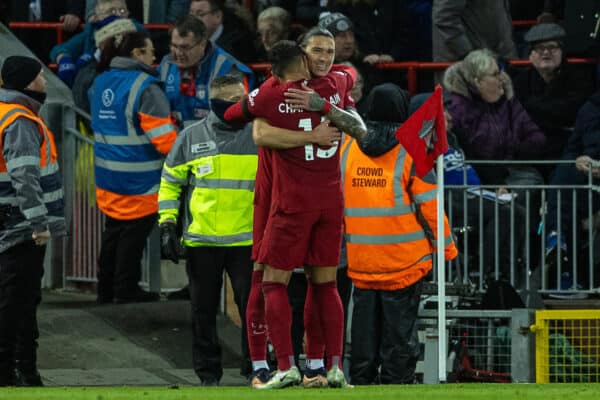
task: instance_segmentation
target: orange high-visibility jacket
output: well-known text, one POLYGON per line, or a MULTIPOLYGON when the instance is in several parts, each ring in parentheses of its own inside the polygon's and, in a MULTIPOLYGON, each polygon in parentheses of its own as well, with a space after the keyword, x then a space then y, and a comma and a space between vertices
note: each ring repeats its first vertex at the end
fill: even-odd
MULTIPOLYGON (((410 286, 426 275, 432 269, 432 255, 436 247, 436 186, 433 172, 421 179, 416 176, 412 158, 399 144, 383 155, 376 157, 370 157, 362 153, 355 140, 348 140, 342 152, 343 187, 345 198, 345 222, 348 264, 348 274, 357 288, 377 290, 396 290, 410 286)), ((445 259, 453 259, 458 253, 452 238, 447 218, 445 218, 445 259)))

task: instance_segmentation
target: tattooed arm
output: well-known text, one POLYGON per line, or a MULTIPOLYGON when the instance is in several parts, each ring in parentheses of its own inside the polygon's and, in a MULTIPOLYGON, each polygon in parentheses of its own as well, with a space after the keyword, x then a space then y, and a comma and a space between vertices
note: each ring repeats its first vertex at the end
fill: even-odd
POLYGON ((362 119, 358 114, 355 109, 351 108, 344 110, 332 104, 324 99, 315 91, 305 86, 305 90, 291 88, 286 91, 285 95, 287 103, 299 108, 307 110, 320 112, 325 116, 342 131, 358 140, 362 140, 367 135, 367 129, 362 119))

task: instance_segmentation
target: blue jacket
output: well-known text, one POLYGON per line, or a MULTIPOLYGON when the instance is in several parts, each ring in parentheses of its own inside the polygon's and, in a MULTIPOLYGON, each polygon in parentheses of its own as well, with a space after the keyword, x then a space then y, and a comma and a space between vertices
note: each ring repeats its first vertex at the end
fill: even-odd
MULTIPOLYGON (((73 60, 77 60, 82 54, 93 54, 96 48, 95 44, 94 35, 97 29, 96 24, 92 23, 86 23, 82 32, 75 35, 65 42, 55 45, 50 52, 50 60, 56 62, 57 55, 66 54, 72 57, 73 60)), ((132 19, 138 31, 145 31, 145 28, 138 22, 136 20, 132 19)))
POLYGON ((219 47, 208 42, 205 57, 199 63, 196 69, 195 78, 196 96, 180 95, 180 85, 181 81, 180 70, 172 60, 170 54, 164 57, 159 67, 160 78, 164 82, 165 92, 178 123, 182 126, 185 122, 197 120, 204 118, 210 110, 209 104, 209 84, 214 78, 228 74, 234 74, 239 73, 243 74, 247 81, 248 88, 252 89, 254 78, 252 70, 219 47))
POLYGON ((95 175, 97 187, 114 193, 130 195, 145 194, 157 190, 162 168, 162 156, 154 147, 138 123, 132 123, 136 120, 141 95, 150 84, 158 82, 157 78, 140 71, 111 69, 95 78, 93 91, 96 95, 91 98, 92 122, 95 138, 95 175), (129 119, 126 115, 133 115, 129 119))

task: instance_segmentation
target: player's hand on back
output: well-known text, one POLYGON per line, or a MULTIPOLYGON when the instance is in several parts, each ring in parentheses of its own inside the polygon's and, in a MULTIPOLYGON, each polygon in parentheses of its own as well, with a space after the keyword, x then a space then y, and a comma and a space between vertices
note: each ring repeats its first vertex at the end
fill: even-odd
POLYGON ((318 112, 322 110, 325 102, 318 93, 303 83, 302 85, 302 89, 292 88, 287 89, 284 94, 286 103, 290 104, 295 108, 318 112))
POLYGON ((334 126, 330 126, 328 121, 322 121, 318 126, 314 128, 311 134, 314 138, 313 142, 320 146, 331 146, 341 139, 341 134, 339 130, 334 126))

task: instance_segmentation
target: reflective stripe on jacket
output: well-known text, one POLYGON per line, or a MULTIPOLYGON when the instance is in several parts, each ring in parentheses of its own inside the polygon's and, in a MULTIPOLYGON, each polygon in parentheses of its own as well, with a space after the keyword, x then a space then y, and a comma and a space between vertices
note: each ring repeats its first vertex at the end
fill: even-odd
POLYGON ((188 127, 181 132, 166 160, 163 169, 159 193, 159 222, 177 221, 182 187, 189 186, 184 200, 186 213, 183 222, 183 242, 188 247, 208 246, 247 246, 252 244, 253 208, 254 186, 258 163, 257 148, 252 139, 251 124, 242 129, 232 128, 220 121, 212 111, 208 117, 188 127))
POLYGON ((170 56, 166 56, 162 61, 159 67, 159 73, 172 109, 180 126, 187 126, 186 122, 195 121, 205 118, 210 109, 209 98, 209 84, 214 78, 231 73, 234 68, 244 75, 246 85, 251 89, 253 84, 253 72, 247 66, 219 47, 215 45, 208 44, 207 53, 197 66, 195 73, 195 90, 196 94, 194 97, 182 94, 180 90, 181 80, 180 69, 172 60, 170 56))
POLYGON ((170 119, 156 117, 139 112, 142 93, 152 84, 160 83, 158 79, 140 70, 129 70, 112 68, 96 77, 94 83, 91 100, 92 128, 95 136, 94 155, 96 195, 99 208, 106 214, 116 219, 125 220, 140 218, 158 212, 157 196, 164 155, 169 151, 176 136, 176 130, 170 119))
MULTIPOLYGON (((32 232, 49 229, 52 234, 63 234, 65 231, 63 191, 53 134, 46 126, 43 120, 22 104, 0 102, 0 205, 11 206, 0 233, 0 252, 17 244, 31 239, 32 232), (23 132, 18 130, 15 124, 19 124, 19 119, 31 120, 37 127, 37 132, 40 136, 39 151, 31 151, 31 142, 25 142, 20 138, 16 137, 17 144, 22 143, 21 148, 5 148, 5 136, 9 129, 15 129, 12 134, 17 135, 23 132), (22 154, 13 158, 4 158, 8 155, 22 154)), ((15 95, 15 99, 25 96, 16 92, 3 90, 2 99, 15 95)), ((15 145, 14 138, 11 147, 15 145)))
MULTIPOLYGON (((400 145, 396 145, 393 149, 378 157, 370 157, 362 153, 354 140, 349 140, 345 144, 342 154, 343 185, 345 198, 345 220, 348 262, 348 274, 356 286, 363 289, 384 290, 396 290, 410 286, 425 276, 432 267, 432 255, 436 245, 435 240, 436 228, 436 189, 435 180, 431 174, 421 179, 416 176, 412 159, 400 145)), ((451 236, 447 219, 445 219, 445 233, 446 259, 452 259, 458 254, 451 236)))

